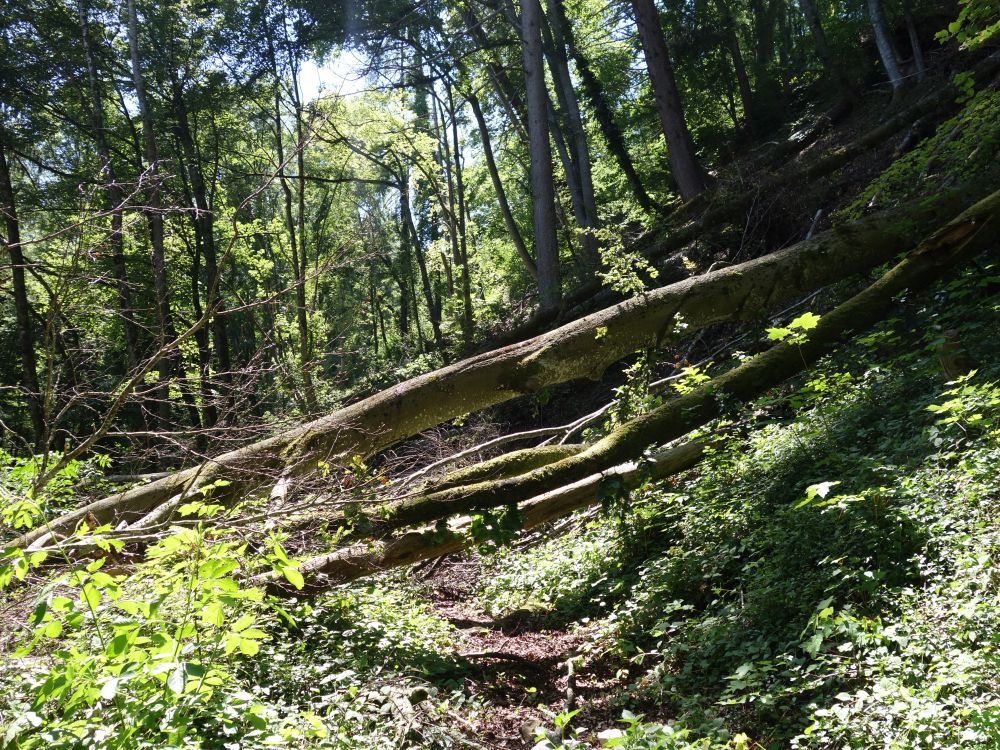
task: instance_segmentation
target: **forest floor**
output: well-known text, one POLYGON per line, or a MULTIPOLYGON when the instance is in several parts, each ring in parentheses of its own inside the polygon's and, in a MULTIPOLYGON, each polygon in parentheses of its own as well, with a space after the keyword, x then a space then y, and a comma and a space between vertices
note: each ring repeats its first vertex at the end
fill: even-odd
POLYGON ((490 616, 476 600, 476 590, 481 587, 482 565, 477 555, 448 559, 423 584, 434 614, 455 627, 454 651, 457 658, 472 665, 472 673, 465 680, 465 688, 490 708, 475 724, 481 742, 494 749, 522 748, 533 739, 537 727, 544 726, 555 715, 581 708, 579 719, 603 725, 613 722, 621 711, 608 704, 608 698, 623 687, 620 671, 625 667, 621 660, 585 661, 583 651, 589 635, 586 625, 578 623, 553 623, 542 613, 521 609, 497 618, 490 616), (574 661, 571 677, 569 660, 574 661))

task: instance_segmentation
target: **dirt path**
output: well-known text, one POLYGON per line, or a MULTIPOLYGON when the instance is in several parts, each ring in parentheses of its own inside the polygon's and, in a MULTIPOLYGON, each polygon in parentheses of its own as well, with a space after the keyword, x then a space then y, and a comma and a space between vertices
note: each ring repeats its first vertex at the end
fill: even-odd
POLYGON ((450 559, 441 564, 424 583, 436 615, 453 623, 457 630, 454 654, 470 664, 470 674, 466 679, 466 690, 479 698, 489 709, 473 723, 478 733, 477 741, 496 750, 518 750, 534 746, 536 726, 552 727, 551 715, 566 711, 568 696, 572 692, 572 708, 581 710, 573 720, 574 727, 592 727, 591 740, 598 746, 592 735, 598 730, 613 726, 621 708, 610 704, 609 698, 625 686, 618 672, 621 662, 612 664, 602 659, 593 661, 585 650, 592 634, 586 627, 554 627, 540 614, 519 610, 500 618, 494 618, 482 611, 475 601, 477 583, 482 573, 478 559, 450 559), (574 660, 574 676, 571 692, 567 661, 574 660))

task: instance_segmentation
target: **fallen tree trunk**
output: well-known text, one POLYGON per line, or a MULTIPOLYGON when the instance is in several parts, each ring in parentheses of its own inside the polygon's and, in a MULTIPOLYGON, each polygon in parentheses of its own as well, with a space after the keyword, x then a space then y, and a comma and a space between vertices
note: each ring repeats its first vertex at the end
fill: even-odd
MULTIPOLYGON (((252 583, 265 586, 275 595, 314 595, 334 586, 393 568, 415 564, 424 560, 448 555, 474 546, 476 542, 471 533, 471 519, 465 519, 444 532, 434 529, 409 532, 391 540, 359 544, 305 561, 300 569, 306 583, 301 591, 293 590, 279 573, 271 572, 256 576, 252 583)), ((710 441, 692 441, 654 454, 641 466, 635 462, 625 463, 533 499, 519 508, 520 530, 527 531, 566 516, 577 510, 598 503, 602 483, 615 476, 625 488, 631 489, 648 479, 659 481, 692 467, 702 458, 710 441)))
POLYGON ((849 337, 877 323, 888 313, 897 294, 927 286, 956 264, 997 241, 995 231, 1000 215, 1000 190, 958 216, 919 245, 913 252, 870 286, 825 315, 802 343, 781 343, 688 394, 680 396, 627 423, 583 451, 513 478, 488 481, 437 491, 424 496, 404 500, 381 512, 377 523, 382 533, 467 512, 517 503, 568 484, 641 454, 647 447, 675 440, 719 416, 731 404, 746 402, 809 367, 849 337))
POLYGON ((777 253, 670 285, 595 313, 530 340, 485 353, 407 381, 298 428, 230 452, 160 480, 85 505, 15 539, 14 546, 26 546, 51 535, 68 535, 83 519, 105 523, 142 516, 161 503, 197 492, 222 480, 229 485, 214 489, 214 501, 248 496, 274 484, 281 477, 312 473, 320 462, 336 463, 341 457, 368 456, 442 422, 559 383, 579 378, 599 378, 607 366, 632 353, 674 339, 679 326, 685 334, 719 321, 752 318, 809 291, 886 262, 971 201, 968 192, 953 191, 822 233, 777 253))
MULTIPOLYGON (((805 342, 779 344, 696 391, 666 404, 628 423, 582 453, 515 478, 462 487, 397 505, 387 520, 387 527, 433 522, 455 514, 526 501, 519 509, 522 529, 531 529, 598 501, 600 482, 617 475, 627 489, 644 479, 659 480, 695 465, 704 453, 706 442, 697 440, 654 454, 649 464, 640 468, 635 462, 589 472, 625 452, 636 456, 648 445, 681 435, 715 418, 732 398, 745 402, 807 367, 848 337, 882 320, 898 294, 927 286, 964 259, 968 260, 989 244, 996 245, 995 228, 1000 212, 1000 191, 973 207, 934 234, 878 281, 822 317, 805 342)), ((474 545, 468 519, 443 532, 436 527, 410 532, 390 540, 359 544, 308 560, 301 567, 305 583, 301 592, 295 592, 274 572, 258 575, 253 581, 278 595, 293 593, 308 595, 378 572, 453 553, 474 545)))

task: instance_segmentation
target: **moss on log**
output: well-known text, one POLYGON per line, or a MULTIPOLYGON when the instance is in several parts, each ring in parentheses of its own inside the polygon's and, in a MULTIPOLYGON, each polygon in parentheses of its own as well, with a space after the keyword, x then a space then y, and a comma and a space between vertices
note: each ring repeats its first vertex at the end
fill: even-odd
POLYGON ((233 500, 267 491, 280 477, 311 474, 321 462, 335 463, 353 455, 369 456, 439 423, 555 384, 579 378, 599 378, 609 365, 634 352, 672 340, 680 322, 685 334, 719 321, 747 319, 761 315, 810 291, 889 261, 973 200, 967 191, 951 191, 828 231, 771 255, 672 284, 592 314, 530 340, 478 355, 404 382, 295 429, 227 453, 163 479, 98 500, 66 514, 14 541, 14 546, 26 546, 53 533, 68 534, 86 517, 101 523, 134 519, 177 495, 188 495, 221 479, 229 483, 212 493, 215 501, 233 500))
POLYGON ((425 496, 407 499, 390 508, 382 518, 383 532, 459 514, 519 502, 570 483, 642 453, 647 447, 675 440, 715 418, 730 404, 745 402, 802 371, 851 336, 877 323, 888 313, 897 294, 925 287, 977 251, 997 244, 996 226, 1000 223, 1000 192, 995 193, 966 211, 931 236, 872 285, 823 316, 804 342, 779 344, 694 391, 670 401, 625 424, 580 453, 519 476, 439 491, 425 496))
MULTIPOLYGON (((301 591, 291 587, 280 574, 271 572, 257 576, 253 581, 257 585, 265 585, 275 596, 314 595, 337 585, 393 568, 415 564, 421 561, 454 553, 473 546, 477 543, 470 532, 471 520, 464 519, 444 533, 434 529, 423 529, 406 533, 390 540, 358 544, 306 560, 300 569, 306 583, 301 591)), ((577 510, 598 503, 601 482, 612 475, 620 479, 624 487, 633 488, 646 479, 661 480, 695 466, 703 456, 710 441, 692 441, 659 452, 641 467, 634 462, 626 463, 532 499, 520 508, 521 530, 526 531, 566 516, 577 510)))

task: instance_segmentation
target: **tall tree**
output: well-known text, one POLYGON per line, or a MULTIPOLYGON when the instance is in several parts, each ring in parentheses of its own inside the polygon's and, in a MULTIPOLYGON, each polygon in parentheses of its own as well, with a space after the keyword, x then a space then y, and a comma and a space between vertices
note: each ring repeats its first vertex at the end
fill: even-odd
POLYGON ((727 0, 715 0, 723 22, 723 32, 725 43, 733 65, 733 70, 736 75, 745 124, 750 131, 754 131, 757 127, 754 115, 753 93, 742 52, 737 31, 736 23, 727 0))
POLYGON ((496 162, 488 126, 479 101, 475 94, 470 92, 467 97, 479 130, 484 159, 496 195, 497 203, 509 235, 525 267, 533 278, 537 281, 537 269, 534 259, 528 251, 525 244, 520 230, 513 216, 504 186, 502 182, 496 162))
POLYGON ((918 83, 924 82, 927 73, 926 64, 914 15, 911 0, 904 0, 903 5, 904 17, 912 53, 914 70, 918 83))
MULTIPOLYGON (((314 413, 319 407, 312 372, 311 344, 306 299, 305 278, 304 197, 304 173, 302 127, 302 112, 297 93, 293 93, 296 129, 300 142, 296 147, 298 201, 297 202, 286 173, 286 153, 284 142, 283 96, 284 76, 278 61, 275 40, 275 26, 280 24, 283 28, 288 21, 282 17, 273 21, 265 21, 265 31, 267 50, 273 81, 273 106, 272 113, 279 182, 283 197, 285 227, 288 234, 293 276, 295 317, 298 331, 298 356, 306 409, 314 413), (298 219, 293 207, 298 202, 298 219)), ((298 61, 290 59, 290 68, 297 70, 298 61)), ((293 80, 292 90, 297 92, 297 80, 293 80)), ((289 54, 294 57, 294 53, 289 49, 289 54)))
POLYGON ((113 270, 116 282, 128 370, 135 371, 139 365, 139 331, 133 306, 131 286, 127 274, 124 249, 123 214, 124 193, 117 176, 106 132, 103 89, 97 62, 97 50, 91 35, 88 3, 84 0, 79 5, 78 11, 83 45, 86 57, 90 100, 90 119, 92 132, 101 164, 100 178, 107 184, 105 188, 111 213, 111 225, 110 242, 113 270))
POLYGON ((589 61, 577 44, 571 22, 566 18, 562 2, 558 1, 555 6, 564 17, 563 27, 570 55, 573 59, 587 98, 610 151, 614 156, 639 205, 648 212, 653 212, 656 208, 638 173, 625 141, 622 131, 615 119, 613 111, 603 88, 589 61))
POLYGON ((45 417, 44 398, 40 390, 36 360, 34 331, 31 316, 31 309, 26 286, 26 262, 21 243, 21 233, 12 178, 7 155, 8 139, 4 126, 0 123, 0 211, 3 215, 5 236, 1 238, 10 259, 19 357, 21 362, 23 386, 26 394, 35 450, 40 453, 45 449, 47 433, 45 417))
POLYGON ((463 169, 462 147, 459 140, 458 113, 455 103, 453 89, 450 83, 446 83, 447 100, 453 146, 452 150, 454 167, 457 221, 453 221, 459 237, 459 258, 461 265, 461 284, 463 303, 462 325, 465 344, 471 343, 474 325, 474 315, 471 292, 471 275, 469 266, 468 237, 466 218, 466 198, 463 169))
MULTIPOLYGON (((135 0, 127 0, 127 32, 133 84, 141 121, 145 161, 146 203, 146 212, 150 233, 150 249, 155 293, 158 328, 157 346, 162 349, 171 344, 176 337, 171 310, 166 264, 164 238, 164 221, 161 203, 160 169, 153 115, 147 93, 140 52, 135 0)), ((168 384, 180 355, 163 357, 160 364, 157 397, 157 416, 162 425, 166 422, 169 409, 168 384)))
POLYGON ((631 0, 637 27, 667 147, 672 171, 683 200, 688 201, 696 197, 704 191, 707 183, 701 166, 697 159, 694 144, 687 126, 680 94, 677 87, 672 63, 662 29, 658 12, 652 0, 631 0))
POLYGON ((233 370, 227 320, 225 316, 225 301, 221 287, 221 279, 215 239, 214 207, 211 203, 202 165, 202 157, 195 141, 185 92, 175 72, 170 75, 173 108, 176 122, 176 132, 181 145, 188 179, 196 211, 192 215, 196 242, 204 258, 207 275, 206 292, 206 304, 211 320, 213 342, 222 381, 227 385, 231 384, 233 370))
POLYGON ((899 59, 885 13, 884 6, 882 0, 867 0, 868 11, 881 61, 891 84, 894 100, 904 88, 905 80, 900 64, 899 59))
POLYGON ((538 0, 521 0, 522 51, 525 81, 530 158, 530 174, 536 259, 540 309, 544 312, 551 312, 559 307, 561 300, 560 272, 556 231, 555 201, 551 152, 548 137, 548 95, 544 78, 541 22, 541 9, 538 0))
POLYGON ((825 32, 814 0, 799 0, 799 4, 808 24, 813 41, 813 45, 822 65, 827 79, 835 85, 845 99, 850 100, 854 99, 854 92, 847 79, 842 69, 835 61, 828 45, 825 32))
POLYGON ((581 232, 580 240, 584 251, 584 263, 591 274, 600 264, 597 239, 593 231, 599 227, 590 150, 583 118, 570 72, 567 53, 566 29, 568 25, 562 15, 559 0, 546 0, 547 15, 540 13, 543 23, 543 39, 549 39, 549 66, 552 73, 553 85, 565 117, 567 134, 573 157, 573 166, 578 183, 580 205, 575 211, 581 232))

